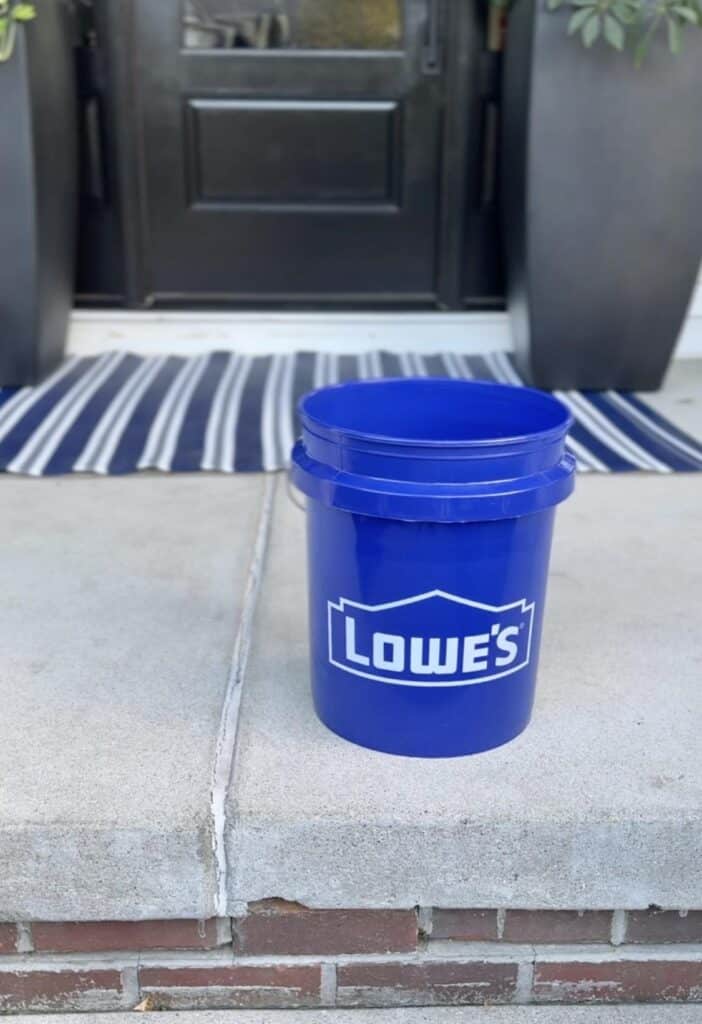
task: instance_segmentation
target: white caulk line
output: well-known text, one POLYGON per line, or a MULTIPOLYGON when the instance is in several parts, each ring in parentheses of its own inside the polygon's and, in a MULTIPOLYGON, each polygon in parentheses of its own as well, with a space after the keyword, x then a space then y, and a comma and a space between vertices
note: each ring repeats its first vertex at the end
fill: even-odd
POLYGON ((627 929, 627 916, 626 911, 622 910, 613 910, 610 935, 610 943, 614 946, 620 946, 625 942, 627 929))
POLYGON ((228 865, 225 844, 226 814, 226 799, 232 772, 237 735, 242 684, 247 664, 270 529, 276 484, 276 478, 270 475, 266 477, 258 529, 243 599, 240 621, 236 637, 218 731, 212 779, 210 807, 212 819, 212 846, 215 864, 215 916, 227 917, 227 899, 228 865))
POLYGON ((421 906, 417 908, 417 922, 419 931, 425 938, 430 938, 433 930, 433 908, 421 906))
POLYGON ((337 968, 335 963, 331 962, 322 962, 321 967, 320 992, 320 999, 322 1007, 332 1007, 336 1006, 337 994, 337 968))
POLYGON ((121 978, 124 1009, 133 1010, 139 1003, 140 990, 139 983, 139 956, 137 956, 137 963, 124 965, 121 971, 121 978))
POLYGON ((31 930, 31 925, 27 923, 19 922, 16 925, 17 936, 16 945, 16 950, 18 954, 34 952, 34 947, 33 938, 31 930))
POLYGON ((531 959, 519 962, 517 966, 517 976, 513 1002, 522 1005, 531 1003, 533 995, 533 985, 535 969, 536 951, 534 948, 531 959))

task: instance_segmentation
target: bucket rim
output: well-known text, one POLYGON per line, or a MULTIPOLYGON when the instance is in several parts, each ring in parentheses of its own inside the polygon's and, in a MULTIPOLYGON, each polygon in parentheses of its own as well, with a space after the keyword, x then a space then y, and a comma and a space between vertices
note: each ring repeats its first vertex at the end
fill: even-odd
POLYGON ((304 427, 338 442, 346 440, 410 448, 457 449, 495 449, 510 445, 548 444, 565 436, 574 424, 573 415, 565 404, 553 395, 532 387, 496 381, 446 377, 394 377, 354 379, 327 385, 311 390, 300 397, 296 407, 304 427), (482 438, 406 438, 393 434, 386 434, 341 426, 310 412, 306 404, 317 395, 328 392, 370 388, 389 385, 426 384, 433 381, 474 389, 494 389, 503 393, 518 394, 520 399, 539 402, 560 410, 562 414, 562 421, 554 426, 522 433, 482 438))

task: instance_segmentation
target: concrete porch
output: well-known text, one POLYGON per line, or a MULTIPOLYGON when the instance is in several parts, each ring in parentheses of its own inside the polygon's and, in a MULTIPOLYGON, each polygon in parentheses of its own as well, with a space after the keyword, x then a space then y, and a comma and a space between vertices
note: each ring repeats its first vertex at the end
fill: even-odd
MULTIPOLYGON (((697 611, 702 597, 702 479, 697 475, 581 476, 574 499, 559 510, 536 712, 530 729, 512 745, 479 757, 437 762, 395 758, 352 747, 324 729, 313 716, 307 678, 303 515, 290 501, 280 476, 0 479, 6 564, 0 616, 4 653, 0 684, 0 1009, 114 1009, 216 1006, 376 1006, 468 1002, 688 1001, 702 999, 702 767, 700 760, 702 649, 697 611)), ((680 360, 653 405, 687 431, 702 437, 702 365, 680 360)))

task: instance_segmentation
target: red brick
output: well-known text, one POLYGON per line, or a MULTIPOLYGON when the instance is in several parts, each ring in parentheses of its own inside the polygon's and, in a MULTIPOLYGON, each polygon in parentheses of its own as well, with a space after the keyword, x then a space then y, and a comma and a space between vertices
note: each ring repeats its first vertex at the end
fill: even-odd
POLYGON ((431 939, 446 939, 468 941, 497 941, 497 915, 495 910, 441 909, 435 908, 432 913, 432 926, 431 939))
POLYGON ((533 990, 535 1000, 545 1002, 590 1003, 688 1001, 702 1000, 702 963, 690 961, 613 961, 597 963, 536 963, 533 990))
POLYGON ((17 938, 17 929, 15 924, 7 923, 0 923, 0 955, 5 954, 14 954, 17 950, 16 946, 17 938))
POLYGON ((417 916, 413 910, 315 910, 280 900, 269 900, 251 905, 247 916, 236 921, 234 927, 234 942, 236 950, 247 955, 288 954, 298 955, 408 952, 416 949, 418 934, 417 916))
POLYGON ((147 990, 157 1008, 298 1007, 319 1005, 321 973, 319 965, 233 965, 214 967, 151 967, 141 967, 139 974, 142 991, 147 990))
POLYGON ((481 1004, 510 1001, 514 996, 517 974, 516 964, 477 961, 465 963, 431 961, 422 963, 390 962, 340 965, 337 972, 338 986, 337 1004, 343 1006, 446 1005, 481 1004))
POLYGON ((683 916, 677 911, 646 910, 629 912, 627 916, 626 941, 632 943, 702 943, 702 911, 690 911, 683 916))
POLYGON ((122 993, 120 972, 112 970, 95 970, 77 971, 62 970, 58 971, 0 971, 0 1009, 4 1012, 62 1008, 66 1009, 87 1008, 119 1008, 122 993), (112 993, 115 998, 105 1001, 104 993, 112 993), (92 992, 96 998, 91 1001, 89 997, 92 992))
POLYGON ((37 952, 89 952, 130 951, 154 949, 210 949, 218 945, 218 931, 216 919, 199 921, 194 920, 149 920, 134 922, 112 921, 86 922, 42 922, 32 924, 34 947, 37 952))
POLYGON ((588 911, 582 912, 563 910, 552 911, 544 910, 508 910, 506 914, 503 935, 503 939, 508 942, 527 943, 598 943, 610 942, 612 913, 607 911, 588 911))

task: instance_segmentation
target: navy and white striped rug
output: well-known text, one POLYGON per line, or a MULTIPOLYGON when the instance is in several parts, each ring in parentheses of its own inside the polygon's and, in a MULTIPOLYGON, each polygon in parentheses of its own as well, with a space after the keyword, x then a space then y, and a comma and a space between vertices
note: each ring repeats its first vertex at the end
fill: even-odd
MULTIPOLYGON (((120 351, 90 358, 72 358, 37 388, 0 389, 0 471, 37 476, 84 472, 121 475, 139 470, 240 472, 284 469, 297 429, 295 408, 298 397, 314 387, 346 379, 420 375, 486 378, 517 384, 522 383, 508 355, 500 352, 480 357, 450 353, 431 355, 373 352, 352 355, 304 352, 256 357, 220 351, 189 358, 168 356, 142 357, 120 351)), ((675 427, 634 394, 608 391, 556 393, 570 407, 576 422, 568 442, 582 472, 645 472, 702 471, 702 444, 675 427)))

